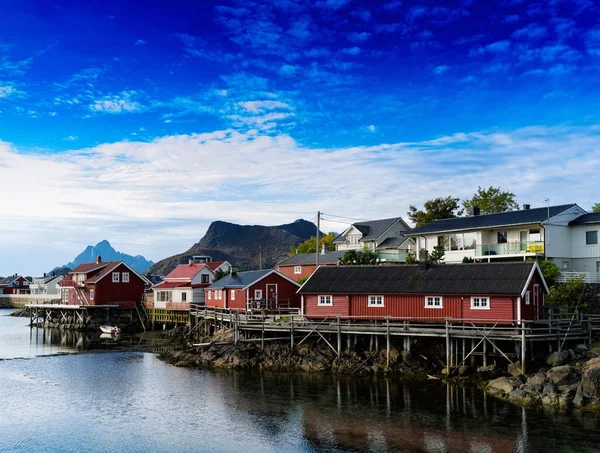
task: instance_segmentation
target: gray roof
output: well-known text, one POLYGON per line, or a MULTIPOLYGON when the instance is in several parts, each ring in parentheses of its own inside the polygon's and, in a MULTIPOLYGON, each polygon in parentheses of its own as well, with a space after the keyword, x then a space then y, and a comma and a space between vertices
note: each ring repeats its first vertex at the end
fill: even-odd
POLYGON ((20 277, 18 276, 9 276, 11 277, 2 278, 4 279, 0 280, 0 285, 8 285, 10 284, 18 278, 20 277))
POLYGON ((573 220, 568 224, 570 225, 578 225, 592 223, 600 223, 600 212, 598 213, 591 213, 585 214, 573 220))
MULTIPOLYGON (((281 261, 277 264, 278 266, 287 265, 301 265, 316 264, 316 258, 315 253, 301 253, 303 254, 298 254, 288 257, 281 261)), ((336 264, 346 251, 331 251, 319 255, 319 264, 336 264)))
POLYGON ((63 278, 63 276, 48 276, 44 277, 36 277, 34 278, 34 282, 38 280, 39 284, 47 284, 53 281, 54 280, 63 278))
POLYGON ((271 269, 264 270, 260 270, 239 272, 222 278, 208 287, 208 289, 236 288, 244 288, 274 271, 271 269))
MULTIPOLYGON (((419 228, 406 232, 406 236, 418 236, 426 234, 454 231, 474 230, 484 228, 493 228, 505 226, 541 223, 548 219, 548 207, 539 208, 482 215, 438 220, 427 224, 419 228)), ((570 208, 578 205, 575 204, 552 206, 549 209, 551 218, 570 208)))
POLYGON ((298 292, 300 293, 341 294, 363 293, 380 294, 399 294, 403 293, 424 294, 439 294, 490 295, 497 294, 516 295, 521 294, 524 289, 535 262, 507 262, 501 263, 451 264, 432 266, 426 272, 419 271, 419 265, 379 266, 353 266, 319 267, 298 292))
POLYGON ((386 238, 383 242, 378 245, 377 249, 384 249, 397 248, 399 247, 406 242, 409 238, 405 236, 400 236, 402 237, 394 237, 386 238))
MULTIPOLYGON (((353 223, 352 226, 359 230, 363 235, 360 241, 366 241, 375 240, 383 234, 387 230, 400 220, 402 220, 401 217, 390 218, 377 220, 373 220, 353 223)), ((342 233, 335 238, 334 242, 343 242, 344 240, 342 233)))

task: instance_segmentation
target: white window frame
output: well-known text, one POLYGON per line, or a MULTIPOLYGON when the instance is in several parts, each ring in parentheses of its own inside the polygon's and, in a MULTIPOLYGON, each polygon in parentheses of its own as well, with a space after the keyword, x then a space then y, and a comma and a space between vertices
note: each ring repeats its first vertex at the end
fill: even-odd
POLYGON ((120 281, 120 273, 118 272, 112 272, 112 282, 115 283, 119 283, 120 281))
POLYGON ((491 308, 490 300, 489 296, 474 296, 472 297, 471 298, 471 306, 470 308, 474 310, 490 310, 491 308))
POLYGON ((90 300, 94 300, 95 292, 95 290, 94 289, 90 289, 90 300))
POLYGON ((443 307, 443 296, 425 296, 425 308, 442 309, 443 307), (439 305, 434 304, 439 301, 439 305), (436 302, 436 299, 440 299, 438 300, 436 302))
POLYGON ((207 296, 208 300, 211 300, 212 296, 212 291, 207 291, 207 296))
POLYGON ((318 301, 317 305, 320 306, 333 306, 333 296, 331 295, 319 295, 318 297, 318 301))
POLYGON ((382 295, 369 295, 368 298, 368 307, 384 307, 384 296, 382 295))
POLYGON ((525 296, 525 303, 526 305, 530 305, 531 299, 530 295, 530 291, 526 291, 525 296))
POLYGON ((122 282, 125 283, 129 283, 130 272, 123 272, 122 275, 122 282))
POLYGON ((230 290, 230 298, 233 302, 235 299, 235 295, 236 291, 237 290, 234 289, 230 290))
POLYGON ((301 274, 302 270, 302 266, 294 266, 294 274, 301 274))
POLYGON ((181 302, 184 303, 182 302, 187 302, 187 292, 182 292, 181 295, 181 302))
POLYGON ((359 241, 361 236, 357 234, 347 235, 347 241, 348 245, 353 246, 357 246, 359 245, 359 241))

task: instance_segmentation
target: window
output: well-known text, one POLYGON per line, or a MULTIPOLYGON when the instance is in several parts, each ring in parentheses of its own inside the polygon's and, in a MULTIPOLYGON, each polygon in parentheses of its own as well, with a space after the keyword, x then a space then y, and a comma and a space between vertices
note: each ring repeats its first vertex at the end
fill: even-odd
POLYGON ((471 297, 471 309, 490 309, 489 297, 471 297))
POLYGON ((533 242, 540 242, 541 240, 541 234, 540 229, 530 229, 529 232, 529 240, 533 242))
POLYGON ((67 289, 62 289, 62 302, 64 303, 68 303, 69 297, 69 290, 67 289))
POLYGON ((212 291, 207 291, 208 296, 208 300, 211 300, 212 298, 212 291))
POLYGON ((368 306, 373 307, 383 307, 384 305, 384 296, 378 295, 380 296, 369 296, 368 299, 368 306))
POLYGON ((301 266, 295 266, 294 269, 294 274, 301 274, 302 268, 301 266))
POLYGON ((181 301, 183 302, 187 302, 187 293, 185 292, 184 291, 181 295, 181 301))
POLYGON ((530 291, 527 291, 525 295, 525 304, 528 305, 530 304, 530 291))
POLYGON ((562 264, 562 269, 564 270, 568 270, 570 267, 570 262, 567 260, 565 260, 561 262, 562 264))
POLYGON ((217 296, 218 294, 218 299, 221 300, 222 300, 222 290, 219 290, 217 296))
POLYGON ((123 272, 122 275, 122 282, 124 283, 128 283, 129 281, 129 272, 123 272))
POLYGON ((443 308, 443 297, 439 296, 426 296, 425 299, 425 308, 443 308))
POLYGON ((445 251, 468 250, 475 249, 476 247, 477 234, 472 232, 467 233, 460 233, 449 235, 438 236, 438 245, 442 245, 445 251))
POLYGON ((586 231, 586 245, 597 245, 598 243, 598 231, 586 231))
POLYGON ((321 295, 319 296, 318 297, 318 305, 321 306, 333 306, 333 299, 331 295, 321 295))
POLYGON ((94 294, 95 292, 92 288, 90 291, 90 300, 94 300, 94 294))
POLYGON ((349 245, 354 246, 358 246, 359 244, 359 240, 360 236, 358 235, 351 235, 347 236, 347 241, 349 245))
POLYGON ((209 283, 209 275, 207 274, 202 274, 201 277, 201 283, 205 284, 208 283, 209 283))
POLYGON ((235 296, 236 292, 235 290, 231 290, 230 293, 230 297, 232 301, 235 300, 235 296))
POLYGON ((120 276, 119 272, 113 272, 112 275, 112 282, 117 283, 120 281, 120 276))
POLYGON ((507 231, 501 231, 497 232, 497 243, 500 244, 504 244, 508 243, 508 235, 507 231))

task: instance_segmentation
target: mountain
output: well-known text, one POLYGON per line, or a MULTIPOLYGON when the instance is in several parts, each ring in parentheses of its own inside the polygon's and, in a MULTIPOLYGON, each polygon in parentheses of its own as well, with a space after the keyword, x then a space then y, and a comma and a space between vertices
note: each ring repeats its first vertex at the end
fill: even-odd
POLYGON ((212 257, 213 261, 227 260, 239 270, 259 269, 260 265, 259 256, 262 252, 262 268, 272 268, 279 260, 286 256, 292 246, 295 246, 316 234, 315 224, 299 218, 293 223, 275 226, 242 225, 221 221, 216 221, 211 224, 203 238, 186 251, 162 260, 150 268, 148 272, 154 274, 165 275, 179 264, 186 263, 194 255, 207 255, 212 257))
POLYGON ((155 263, 140 255, 133 256, 116 251, 107 240, 103 240, 94 246, 88 245, 85 250, 81 253, 71 262, 61 267, 55 268, 52 272, 58 272, 65 267, 72 269, 80 264, 85 263, 95 262, 97 257, 100 255, 103 261, 123 261, 137 272, 142 273, 155 263))

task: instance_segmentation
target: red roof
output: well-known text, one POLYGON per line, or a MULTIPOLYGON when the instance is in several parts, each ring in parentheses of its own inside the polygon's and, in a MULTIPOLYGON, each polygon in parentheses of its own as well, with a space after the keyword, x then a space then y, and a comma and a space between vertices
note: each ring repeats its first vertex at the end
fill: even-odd
POLYGON ((201 270, 205 267, 211 268, 207 266, 207 263, 196 263, 194 264, 183 264, 179 265, 165 277, 166 280, 181 279, 185 279, 190 280, 201 270))
POLYGON ((209 262, 205 263, 212 271, 214 271, 223 264, 226 262, 224 261, 217 261, 213 262, 209 262))
POLYGON ((86 263, 78 265, 78 266, 69 272, 69 274, 74 273, 87 273, 93 270, 103 268, 109 264, 111 263, 109 262, 102 262, 100 263, 86 263))

